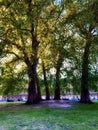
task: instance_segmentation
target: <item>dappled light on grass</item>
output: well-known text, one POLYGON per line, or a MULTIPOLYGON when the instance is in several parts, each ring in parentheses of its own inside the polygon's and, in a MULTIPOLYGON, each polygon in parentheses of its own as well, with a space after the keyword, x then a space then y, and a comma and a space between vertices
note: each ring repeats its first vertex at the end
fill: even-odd
POLYGON ((31 105, 32 106, 28 106, 21 104, 9 104, 9 106, 7 110, 6 106, 2 108, 2 104, 0 104, 0 130, 85 130, 86 127, 86 130, 98 130, 98 115, 97 117, 98 111, 98 103, 95 104, 77 105, 76 105, 69 108, 53 108, 47 107, 35 108, 31 105))

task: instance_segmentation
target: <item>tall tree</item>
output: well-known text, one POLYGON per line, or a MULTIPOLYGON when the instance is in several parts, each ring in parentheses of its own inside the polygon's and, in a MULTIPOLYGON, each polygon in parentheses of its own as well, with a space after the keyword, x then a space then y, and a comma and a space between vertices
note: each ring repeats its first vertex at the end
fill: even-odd
POLYGON ((68 8, 67 8, 69 12, 68 17, 69 21, 71 21, 74 27, 75 24, 75 27, 79 30, 77 30, 80 36, 84 38, 83 49, 82 62, 82 66, 81 83, 81 97, 80 102, 83 103, 90 103, 91 101, 90 102, 89 88, 88 84, 89 74, 88 76, 89 68, 89 59, 90 49, 94 36, 95 32, 97 35, 96 28, 98 25, 98 16, 96 14, 97 10, 98 12, 98 7, 96 6, 98 3, 96 0, 92 1, 75 1, 77 2, 72 1, 68 3, 68 8), (71 6, 71 10, 70 8, 71 6))
POLYGON ((40 29, 41 23, 45 20, 44 13, 49 6, 51 5, 51 1, 44 1, 38 0, 40 1, 34 0, 36 1, 28 0, 25 1, 11 1, 13 2, 6 1, 2 1, 1 13, 0 17, 1 17, 0 22, 2 29, 3 27, 2 32, 0 36, 0 40, 2 37, 2 41, 3 41, 7 44, 5 48, 5 54, 9 54, 9 56, 13 55, 13 56, 12 60, 17 61, 21 60, 20 61, 25 63, 27 68, 27 72, 29 79, 28 94, 28 98, 26 104, 29 104, 38 103, 40 99, 39 100, 38 92, 37 73, 38 55, 38 50, 40 43, 39 38, 41 33, 40 29))

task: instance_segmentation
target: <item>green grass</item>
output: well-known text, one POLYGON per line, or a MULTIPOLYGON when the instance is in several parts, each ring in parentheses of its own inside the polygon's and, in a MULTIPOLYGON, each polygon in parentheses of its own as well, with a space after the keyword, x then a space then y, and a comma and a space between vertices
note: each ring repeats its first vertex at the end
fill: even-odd
POLYGON ((35 108, 32 106, 26 106, 22 104, 0 104, 0 130, 98 130, 98 103, 94 104, 86 105, 80 105, 74 106, 70 108, 50 108, 46 107, 42 108, 35 108))

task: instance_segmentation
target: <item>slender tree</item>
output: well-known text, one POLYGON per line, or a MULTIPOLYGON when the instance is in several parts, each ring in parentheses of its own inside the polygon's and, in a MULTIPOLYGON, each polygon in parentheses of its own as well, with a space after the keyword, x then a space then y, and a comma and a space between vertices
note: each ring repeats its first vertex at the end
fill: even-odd
POLYGON ((44 62, 42 62, 42 66, 44 79, 45 88, 46 96, 46 100, 49 100, 50 98, 49 88, 47 79, 46 75, 46 71, 44 62))
POLYGON ((98 10, 97 6, 96 5, 98 4, 96 0, 90 2, 88 1, 76 1, 76 2, 75 4, 72 0, 71 4, 69 1, 67 8, 69 12, 68 16, 69 22, 71 21, 74 27, 75 26, 78 30, 76 30, 80 32, 78 32, 80 36, 84 39, 84 43, 82 44, 83 48, 82 62, 82 66, 81 69, 82 67, 81 82, 81 95, 80 102, 83 103, 91 103, 89 91, 88 81, 89 77, 89 60, 90 48, 93 40, 94 34, 95 31, 97 26, 98 22, 96 19, 98 19, 98 18, 95 12, 98 10), (70 6, 72 7, 70 11, 70 6))

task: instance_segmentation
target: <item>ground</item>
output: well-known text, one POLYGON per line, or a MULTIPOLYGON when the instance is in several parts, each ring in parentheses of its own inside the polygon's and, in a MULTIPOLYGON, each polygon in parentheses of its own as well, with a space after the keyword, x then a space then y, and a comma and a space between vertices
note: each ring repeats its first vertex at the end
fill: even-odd
POLYGON ((71 107, 73 103, 74 104, 75 103, 71 101, 57 100, 50 100, 48 101, 43 101, 38 105, 34 106, 37 107, 50 107, 63 108, 71 107))
POLYGON ((30 105, 30 106, 22 104, 11 103, 3 104, 1 102, 0 107, 0 130, 98 130, 98 103, 92 104, 79 104, 62 100, 60 101, 54 101, 50 100, 52 101, 42 102, 38 105, 30 105))

